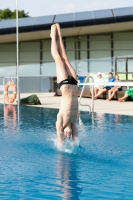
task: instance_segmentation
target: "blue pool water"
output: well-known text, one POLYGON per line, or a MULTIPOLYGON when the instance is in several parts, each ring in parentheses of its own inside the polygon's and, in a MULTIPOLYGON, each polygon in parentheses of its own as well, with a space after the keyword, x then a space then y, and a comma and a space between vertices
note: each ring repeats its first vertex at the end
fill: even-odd
POLYGON ((87 200, 98 199, 105 200, 115 199, 128 200, 133 199, 133 131, 133 117, 129 116, 125 116, 108 114, 95 114, 93 116, 86 112, 81 112, 77 124, 79 132, 79 136, 80 144, 79 148, 75 150, 69 149, 71 143, 69 141, 63 152, 58 151, 56 147, 56 140, 55 123, 58 110, 54 109, 49 109, 29 107, 21 107, 21 114, 19 124, 17 121, 16 107, 5 107, 0 104, 0 188, 0 199, 17 200, 36 200, 40 199, 49 200, 56 200, 60 199, 67 200, 87 200))

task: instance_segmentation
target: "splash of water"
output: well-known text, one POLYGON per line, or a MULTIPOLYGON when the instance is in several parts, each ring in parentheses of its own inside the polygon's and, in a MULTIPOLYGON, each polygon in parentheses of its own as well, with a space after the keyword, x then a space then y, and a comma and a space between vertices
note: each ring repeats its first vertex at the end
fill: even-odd
POLYGON ((69 140, 64 141, 63 145, 61 146, 63 147, 59 147, 58 144, 57 138, 53 138, 52 141, 53 139, 54 145, 58 151, 68 153, 74 153, 78 150, 79 146, 79 139, 77 138, 74 142, 69 140))

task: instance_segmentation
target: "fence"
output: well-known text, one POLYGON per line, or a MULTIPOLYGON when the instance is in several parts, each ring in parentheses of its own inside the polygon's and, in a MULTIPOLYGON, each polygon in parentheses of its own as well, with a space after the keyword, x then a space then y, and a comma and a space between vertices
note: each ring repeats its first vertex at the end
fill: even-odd
MULTIPOLYGON (((54 91, 54 89, 55 85, 54 87, 53 77, 38 76, 34 77, 22 77, 18 78, 20 79, 20 93, 39 93, 43 92, 54 91)), ((0 92, 2 95, 3 91, 3 78, 5 77, 0 77, 0 92)), ((14 83, 17 84, 17 80, 15 79, 13 79, 14 83)), ((11 88, 11 91, 9 87, 9 92, 13 91, 12 90, 11 88)), ((5 80, 8 81, 8 79, 5 80)))

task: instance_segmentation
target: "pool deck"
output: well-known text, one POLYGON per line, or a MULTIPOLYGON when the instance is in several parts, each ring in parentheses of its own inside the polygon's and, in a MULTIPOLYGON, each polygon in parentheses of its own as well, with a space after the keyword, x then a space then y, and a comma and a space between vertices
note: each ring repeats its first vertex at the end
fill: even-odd
MULTIPOLYGON (((133 102, 125 102, 121 103, 117 101, 114 100, 109 102, 109 101, 98 99, 94 101, 94 112, 101 113, 108 113, 115 114, 128 115, 133 116, 133 102)), ((62 97, 54 96, 54 93, 35 93, 39 98, 42 104, 43 105, 34 105, 38 107, 53 108, 59 109, 61 98, 62 97)), ((91 107, 92 105, 92 99, 88 98, 82 98, 81 103, 84 104, 89 104, 91 107)), ((79 106, 79 110, 84 111, 89 111, 89 108, 86 106, 79 106)), ((0 98, 0 103, 4 104, 4 97, 1 93, 0 98)), ((21 94, 21 98, 27 97, 28 96, 32 94, 27 93, 25 94, 21 94)))

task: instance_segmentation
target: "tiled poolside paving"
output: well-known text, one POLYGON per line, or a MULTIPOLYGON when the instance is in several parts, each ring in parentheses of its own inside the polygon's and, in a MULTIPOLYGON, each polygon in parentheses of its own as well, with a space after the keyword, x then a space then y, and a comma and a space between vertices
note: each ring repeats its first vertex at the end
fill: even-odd
MULTIPOLYGON (((128 115, 132 115, 133 117, 133 102, 127 102, 121 103, 115 100, 111 101, 111 102, 104 100, 99 99, 94 101, 94 112, 101 113, 108 113, 117 114, 128 115)), ((42 104, 37 107, 55 108, 59 109, 61 98, 60 96, 54 96, 54 93, 35 93, 39 98, 42 104)), ((91 107, 92 105, 92 99, 88 98, 82 98, 81 103, 84 104, 89 104, 91 107)), ((79 110, 85 111, 89 111, 89 108, 86 106, 79 106, 79 110)), ((0 98, 0 103, 4 104, 4 97, 1 93, 0 98)), ((21 98, 27 97, 28 96, 32 94, 28 93, 24 93, 26 94, 21 94, 21 98)))

